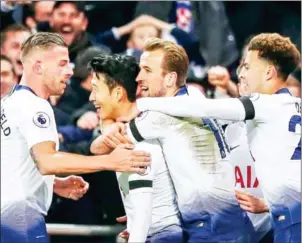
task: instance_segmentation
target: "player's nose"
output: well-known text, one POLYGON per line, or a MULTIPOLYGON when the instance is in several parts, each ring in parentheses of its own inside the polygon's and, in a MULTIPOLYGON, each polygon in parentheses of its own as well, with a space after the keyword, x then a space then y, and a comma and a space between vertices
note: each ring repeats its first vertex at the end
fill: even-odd
POLYGON ((143 76, 141 71, 140 71, 136 78, 136 82, 141 83, 139 82, 143 81, 143 76))
POLYGON ((66 75, 67 75, 69 79, 72 75, 73 76, 74 73, 72 68, 71 65, 69 65, 67 71, 66 75))

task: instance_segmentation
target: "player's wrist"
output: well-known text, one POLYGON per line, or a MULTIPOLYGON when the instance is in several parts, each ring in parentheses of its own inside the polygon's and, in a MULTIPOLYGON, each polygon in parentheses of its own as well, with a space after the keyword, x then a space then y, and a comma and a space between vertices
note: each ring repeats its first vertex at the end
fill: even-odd
POLYGON ((260 199, 261 211, 261 213, 265 213, 270 211, 268 206, 264 200, 265 199, 260 199))
POLYGON ((99 156, 94 156, 101 159, 100 160, 98 164, 98 168, 100 171, 111 170, 115 171, 115 169, 113 168, 115 168, 114 164, 110 158, 110 155, 103 155, 99 156))

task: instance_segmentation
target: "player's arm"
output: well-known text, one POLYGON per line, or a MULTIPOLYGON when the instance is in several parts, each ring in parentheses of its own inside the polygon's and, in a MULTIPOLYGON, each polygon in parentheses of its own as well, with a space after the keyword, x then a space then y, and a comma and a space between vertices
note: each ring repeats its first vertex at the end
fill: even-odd
POLYGON ((186 117, 204 117, 220 119, 239 121, 243 120, 254 119, 255 113, 253 102, 247 97, 236 98, 218 99, 196 99, 196 97, 184 96, 179 96, 177 97, 153 98, 143 98, 137 100, 137 106, 138 112, 149 110, 152 110, 165 113, 173 116, 186 117))
MULTIPOLYGON (((148 234, 152 221, 152 214, 153 192, 153 183, 154 173, 156 169, 156 164, 157 160, 155 158, 155 163, 153 163, 152 167, 149 167, 145 175, 133 174, 129 176, 129 198, 134 210, 134 214, 132 220, 131 228, 129 234, 129 243, 134 242, 146 242, 148 234)), ((156 157, 155 153, 153 157, 156 157)))
POLYGON ((131 229, 129 233, 129 238, 128 243, 135 242, 146 242, 148 235, 149 230, 152 222, 152 197, 153 197, 152 193, 146 192, 148 193, 139 193, 132 195, 131 196, 132 205, 134 206, 134 210, 135 210, 131 229))
POLYGON ((87 173, 104 170, 124 171, 135 172, 142 169, 138 166, 145 166, 150 163, 150 158, 148 153, 136 151, 133 151, 134 146, 130 145, 124 145, 118 148, 109 155, 99 156, 85 156, 74 154, 59 152, 56 151, 56 142, 58 141, 58 137, 53 112, 48 102, 38 102, 34 107, 30 107, 22 110, 17 125, 20 132, 23 136, 27 143, 28 148, 32 157, 41 173, 45 175, 48 174, 78 174, 87 173))
POLYGON ((118 147, 111 153, 107 155, 95 156, 86 156, 56 151, 54 141, 47 141, 35 144, 31 147, 30 152, 31 155, 42 175, 54 174, 58 175, 63 174, 79 174, 88 173, 105 170, 136 172, 142 173, 144 167, 150 165, 150 157, 148 153, 140 151, 133 151, 133 145, 122 145, 118 147))
POLYGON ((114 124, 107 125, 106 129, 102 129, 103 134, 96 138, 92 143, 90 149, 91 153, 99 155, 103 154, 107 154, 109 153, 119 145, 122 144, 131 144, 131 142, 124 133, 125 133, 125 124, 121 123, 112 123, 114 124))

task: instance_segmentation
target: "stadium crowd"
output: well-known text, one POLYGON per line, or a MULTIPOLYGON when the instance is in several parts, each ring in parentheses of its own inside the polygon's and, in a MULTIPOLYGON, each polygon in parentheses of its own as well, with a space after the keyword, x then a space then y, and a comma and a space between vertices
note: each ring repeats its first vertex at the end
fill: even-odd
MULTIPOLYGON (((186 84, 203 93, 206 98, 216 99, 240 96, 238 70, 243 64, 249 42, 253 37, 261 33, 274 32, 289 37, 301 52, 301 2, 262 2, 178 1, 144 1, 140 2, 108 1, 1 1, 1 99, 7 95, 15 84, 19 84, 23 71, 23 67, 20 57, 22 43, 34 33, 51 32, 61 35, 68 47, 70 62, 74 73, 68 81, 64 94, 57 96, 51 96, 48 100, 53 108, 60 145, 58 150, 83 155, 93 155, 92 142, 102 134, 100 117, 93 103, 89 99, 93 90, 92 82, 93 74, 87 66, 98 55, 115 54, 133 56, 138 63, 144 50, 144 43, 149 38, 158 38, 174 42, 183 47, 189 58, 188 70, 186 84)), ((114 171, 102 171, 82 175, 83 179, 89 183, 89 189, 82 199, 75 201, 55 195, 46 219, 47 223, 65 223, 95 225, 116 225, 116 218, 126 215, 116 175, 114 171)), ((237 197, 248 197, 265 207, 260 203, 262 196, 261 189, 252 161, 242 164, 237 160, 234 166, 236 186, 248 194, 238 194, 237 197)), ((272 228, 269 222, 269 213, 267 208, 258 212, 250 209, 249 213, 254 215, 253 223, 255 228, 264 228, 259 230, 263 243, 273 242, 272 228)), ((300 97, 301 87, 301 66, 298 66, 288 77, 287 86, 293 96, 300 97)), ((70 237, 70 239, 63 238, 63 242, 80 242, 84 239, 70 237)), ((225 122, 222 127, 227 133, 232 133, 232 126, 225 122)), ((61 237, 52 237, 52 242, 61 242, 61 237)), ((235 146, 230 139, 228 144, 235 146)))

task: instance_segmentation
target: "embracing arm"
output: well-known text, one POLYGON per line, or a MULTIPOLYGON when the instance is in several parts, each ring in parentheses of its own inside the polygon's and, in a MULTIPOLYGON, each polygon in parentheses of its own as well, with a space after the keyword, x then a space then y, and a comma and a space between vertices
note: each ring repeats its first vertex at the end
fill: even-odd
POLYGON ((143 170, 141 167, 148 166, 150 163, 150 158, 148 153, 136 151, 132 151, 133 147, 130 145, 124 145, 117 148, 110 155, 94 156, 85 156, 62 152, 57 152, 55 149, 55 142, 47 141, 33 145, 30 151, 30 153, 38 168, 43 175, 54 174, 79 174, 88 173, 105 170, 122 171, 137 172, 143 170))
POLYGON ((248 97, 243 97, 239 99, 235 98, 221 99, 196 99, 196 97, 184 96, 177 96, 179 97, 157 98, 147 98, 137 99, 137 105, 138 111, 152 110, 165 113, 173 116, 188 117, 204 117, 220 119, 240 121, 240 120, 253 119, 255 115, 254 107, 252 102, 248 97))

